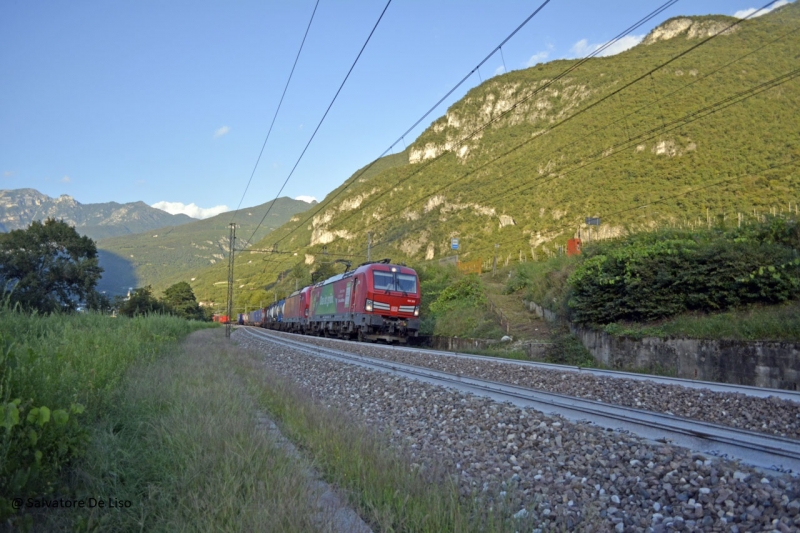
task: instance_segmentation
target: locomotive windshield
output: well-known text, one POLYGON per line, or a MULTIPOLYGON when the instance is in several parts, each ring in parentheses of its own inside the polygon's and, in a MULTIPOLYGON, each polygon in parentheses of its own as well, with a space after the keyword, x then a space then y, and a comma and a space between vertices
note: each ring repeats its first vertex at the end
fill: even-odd
POLYGON ((375 271, 373 273, 375 290, 398 291, 409 293, 417 293, 417 281, 414 275, 375 271))
POLYGON ((414 275, 402 274, 397 274, 397 281, 396 279, 397 290, 402 291, 408 293, 416 293, 417 290, 416 285, 416 278, 414 275))

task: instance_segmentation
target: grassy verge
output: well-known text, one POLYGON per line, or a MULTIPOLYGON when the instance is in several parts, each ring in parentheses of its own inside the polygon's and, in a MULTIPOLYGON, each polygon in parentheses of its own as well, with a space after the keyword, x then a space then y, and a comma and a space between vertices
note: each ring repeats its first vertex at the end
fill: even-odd
POLYGON ((767 306, 755 306, 750 308, 714 314, 693 313, 682 315, 653 324, 625 323, 615 323, 605 326, 604 331, 610 334, 640 339, 646 337, 676 337, 706 339, 724 339, 748 341, 773 341, 800 342, 800 302, 795 301, 783 305, 767 306))
POLYGON ((352 505, 377 531, 513 531, 522 525, 509 519, 504 511, 483 506, 471 496, 460 498, 457 485, 447 474, 434 468, 424 471, 410 468, 411 461, 389 445, 386 439, 343 415, 314 401, 307 392, 266 372, 258 354, 244 353, 237 357, 236 367, 253 396, 257 398, 259 406, 269 411, 280 423, 284 434, 304 449, 329 481, 342 488, 349 496, 352 505))
POLYGON ((0 309, 0 521, 23 525, 29 520, 24 509, 14 509, 13 498, 46 497, 57 493, 60 473, 86 452, 90 429, 95 421, 113 402, 113 395, 127 369, 136 362, 153 360, 176 340, 202 325, 171 317, 158 316, 133 319, 113 319, 103 315, 85 314, 39 316, 19 313, 3 305, 0 309))
POLYGON ((85 509, 59 515, 50 512, 43 520, 47 530, 115 531, 314 531, 318 526, 312 493, 300 468, 257 424, 256 414, 258 409, 231 367, 231 344, 225 340, 221 330, 208 330, 193 334, 184 345, 156 361, 133 368, 115 395, 113 405, 93 431, 89 452, 73 473, 71 492, 77 499, 102 498, 131 503, 129 507, 110 509, 85 509))

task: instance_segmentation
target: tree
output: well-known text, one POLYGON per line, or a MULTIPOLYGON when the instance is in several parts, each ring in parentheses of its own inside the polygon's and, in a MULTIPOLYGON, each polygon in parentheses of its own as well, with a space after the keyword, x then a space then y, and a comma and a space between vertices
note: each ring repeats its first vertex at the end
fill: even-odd
POLYGON ((119 309, 119 313, 124 316, 133 317, 139 315, 144 315, 154 313, 166 313, 168 310, 164 303, 155 298, 152 294, 152 287, 148 285, 142 288, 138 288, 133 291, 129 299, 123 302, 119 309))
POLYGON ((183 281, 175 284, 165 290, 163 301, 175 314, 183 318, 202 320, 204 315, 196 300, 195 296, 191 287, 187 282, 183 281))
POLYGON ((103 270, 99 267, 96 246, 92 239, 80 236, 75 229, 65 222, 48 218, 44 223, 35 220, 27 230, 16 230, 0 235, 0 288, 10 292, 11 303, 18 303, 25 309, 47 313, 62 310, 71 311, 92 295, 103 270))

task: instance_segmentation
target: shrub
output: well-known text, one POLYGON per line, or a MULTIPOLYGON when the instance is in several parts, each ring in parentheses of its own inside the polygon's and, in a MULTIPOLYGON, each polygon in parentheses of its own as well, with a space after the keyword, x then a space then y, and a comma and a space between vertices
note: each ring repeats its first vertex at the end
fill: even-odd
POLYGON ((436 314, 441 314, 459 306, 475 307, 486 304, 486 299, 483 290, 482 283, 477 275, 472 274, 461 279, 450 285, 441 292, 436 300, 430 304, 430 311, 436 314))
POLYGON ((726 232, 720 230, 693 232, 669 230, 631 236, 622 240, 587 247, 583 262, 569 278, 571 294, 569 300, 572 319, 580 323, 607 324, 618 320, 647 321, 673 316, 688 311, 714 312, 754 303, 779 303, 800 296, 800 259, 795 248, 789 245, 797 240, 797 226, 792 222, 772 220, 758 227, 726 232))
POLYGON ((107 408, 124 373, 134 362, 153 359, 167 342, 176 340, 200 325, 174 317, 157 316, 132 319, 114 318, 93 313, 32 315, 12 310, 6 305, 0 305, 0 520, 4 520, 15 512, 11 507, 11 499, 50 495, 56 488, 55 484, 62 469, 85 451, 88 437, 88 425, 107 408))

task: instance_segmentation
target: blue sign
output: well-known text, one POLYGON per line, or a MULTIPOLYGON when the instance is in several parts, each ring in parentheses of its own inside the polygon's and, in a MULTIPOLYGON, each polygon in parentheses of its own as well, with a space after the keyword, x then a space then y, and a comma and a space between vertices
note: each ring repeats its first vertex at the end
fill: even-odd
POLYGON ((451 239, 451 248, 454 250, 458 250, 459 248, 459 239, 455 238, 451 239))

